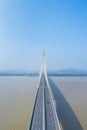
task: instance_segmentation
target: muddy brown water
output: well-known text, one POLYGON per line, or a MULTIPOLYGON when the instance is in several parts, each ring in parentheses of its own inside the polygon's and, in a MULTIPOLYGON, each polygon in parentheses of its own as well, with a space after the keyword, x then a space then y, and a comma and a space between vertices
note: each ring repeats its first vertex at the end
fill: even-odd
MULTIPOLYGON (((35 97, 37 89, 37 85, 38 77, 10 77, 6 76, 8 77, 0 77, 0 130, 26 130, 28 129, 32 113, 35 97)), ((56 104, 57 112, 59 119, 60 123, 61 123, 64 130, 87 130, 87 77, 50 77, 49 80, 52 87, 52 90, 56 104)))

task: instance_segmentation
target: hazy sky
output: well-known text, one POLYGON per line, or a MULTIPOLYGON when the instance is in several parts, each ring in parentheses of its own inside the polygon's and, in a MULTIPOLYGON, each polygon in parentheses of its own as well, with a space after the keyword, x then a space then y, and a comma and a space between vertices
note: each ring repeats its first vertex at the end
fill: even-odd
POLYGON ((40 68, 42 51, 44 50, 46 55, 46 60, 47 68, 52 70, 59 69, 67 68, 86 69, 87 71, 87 0, 0 0, 0 70, 37 70, 40 68))

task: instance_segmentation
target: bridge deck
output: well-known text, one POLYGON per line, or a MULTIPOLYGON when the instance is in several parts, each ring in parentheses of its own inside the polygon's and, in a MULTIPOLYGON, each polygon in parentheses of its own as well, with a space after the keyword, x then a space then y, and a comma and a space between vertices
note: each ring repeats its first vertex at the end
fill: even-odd
POLYGON ((40 73, 40 77, 38 89, 35 102, 33 112, 30 126, 30 130, 60 130, 60 127, 56 112, 54 104, 52 95, 51 90, 49 86, 47 75, 45 63, 44 57, 44 53, 43 52, 42 59, 42 64, 40 73))
POLYGON ((59 130, 59 129, 55 116, 54 109, 51 98, 47 84, 46 80, 44 75, 42 75, 41 78, 37 94, 37 97, 34 111, 33 118, 30 130, 59 130))

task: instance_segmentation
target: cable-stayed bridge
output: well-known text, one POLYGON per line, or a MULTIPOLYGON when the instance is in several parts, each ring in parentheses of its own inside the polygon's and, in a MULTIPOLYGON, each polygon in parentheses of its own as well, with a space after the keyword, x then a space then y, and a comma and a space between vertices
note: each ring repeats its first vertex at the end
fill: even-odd
POLYGON ((44 56, 44 54, 43 52, 42 59, 42 63, 40 73, 38 85, 38 89, 37 92, 34 106, 32 116, 29 130, 61 130, 59 122, 56 111, 53 99, 53 97, 50 86, 48 80, 46 68, 44 56))

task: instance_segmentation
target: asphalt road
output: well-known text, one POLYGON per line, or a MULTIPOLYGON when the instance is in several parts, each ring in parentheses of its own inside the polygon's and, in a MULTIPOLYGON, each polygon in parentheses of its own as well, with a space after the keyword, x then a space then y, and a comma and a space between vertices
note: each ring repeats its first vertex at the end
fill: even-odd
POLYGON ((57 122, 55 115, 54 108, 52 102, 51 95, 50 97, 49 89, 48 89, 46 81, 45 82, 45 92, 44 90, 45 96, 45 105, 46 119, 46 130, 59 130, 57 122))
POLYGON ((36 100, 33 113, 31 125, 30 130, 59 130, 58 125, 55 114, 53 105, 51 97, 49 91, 46 81, 44 74, 42 74, 39 86, 37 93, 36 100))

